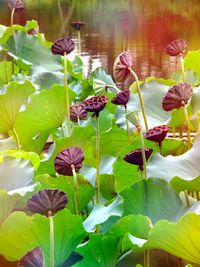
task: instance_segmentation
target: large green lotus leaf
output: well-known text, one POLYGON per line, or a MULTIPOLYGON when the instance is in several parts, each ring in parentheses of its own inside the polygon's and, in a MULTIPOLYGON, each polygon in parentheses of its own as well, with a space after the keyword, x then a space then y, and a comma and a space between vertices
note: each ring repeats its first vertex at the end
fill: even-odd
MULTIPOLYGON (((167 123, 170 118, 170 113, 166 112, 162 109, 162 100, 167 91, 168 91, 169 87, 163 83, 160 82, 155 79, 156 80, 151 80, 150 82, 146 82, 141 85, 141 92, 144 102, 145 109, 148 121, 148 124, 149 128, 162 124, 167 124, 167 123)), ((140 105, 140 103, 138 95, 136 93, 131 95, 130 100, 127 106, 128 106, 128 112, 138 111, 141 110, 140 105)), ((125 122, 124 111, 120 107, 116 115, 117 117, 117 124, 121 125, 125 127, 125 122)))
POLYGON ((147 168, 148 177, 155 177, 164 179, 169 182, 174 176, 177 176, 182 178, 183 179, 189 179, 194 178, 198 176, 200 172, 200 164, 199 166, 200 156, 199 152, 200 146, 200 139, 197 139, 192 148, 183 154, 178 156, 171 156, 171 155, 164 157, 157 153, 157 154, 153 155, 153 156, 148 165, 147 168))
POLYGON ((60 63, 60 56, 56 56, 52 54, 50 49, 47 48, 42 45, 38 36, 33 35, 29 35, 25 32, 17 30, 15 30, 14 34, 7 41, 3 46, 4 49, 8 51, 8 54, 13 57, 14 57, 17 62, 19 67, 25 70, 31 66, 39 66, 49 71, 57 71, 62 70, 62 67, 60 63))
POLYGON ((19 83, 15 82, 11 82, 5 90, 4 89, 4 88, 0 89, 0 132, 2 133, 6 133, 11 129, 15 126, 14 125, 19 113, 19 111, 23 103, 26 101, 27 97, 33 93, 35 89, 33 87, 30 82, 19 83))
POLYGON ((100 175, 100 190, 103 197, 108 200, 112 200, 115 196, 116 195, 115 188, 115 179, 114 175, 105 174, 101 174, 103 175, 100 175))
POLYGON ((140 238, 148 238, 149 232, 151 228, 150 225, 151 223, 148 217, 138 214, 134 215, 131 215, 125 216, 119 219, 111 228, 108 233, 117 237, 123 237, 126 233, 130 233, 132 235, 136 236, 140 238))
POLYGON ((175 223, 170 222, 166 220, 162 220, 156 223, 156 224, 150 232, 148 240, 143 247, 145 249, 153 249, 153 248, 165 250, 171 254, 188 261, 200 264, 200 227, 199 229, 200 221, 200 216, 194 213, 190 213, 181 218, 179 222, 175 223))
MULTIPOLYGON (((37 214, 32 216, 28 216, 22 212, 13 212, 2 225, 0 229, 0 254, 4 255, 8 260, 18 260, 29 251, 36 247, 40 246, 43 250, 45 258, 46 266, 49 266, 49 220, 47 217, 37 214)), ((61 265, 70 255, 85 235, 85 232, 82 225, 82 221, 80 217, 73 215, 66 209, 58 213, 54 217, 54 228, 55 250, 55 262, 56 266, 61 265)))
MULTIPOLYGON (((42 175, 38 176, 33 180, 40 183, 37 187, 37 191, 38 190, 49 188, 54 189, 58 189, 65 192, 68 198, 68 202, 67 207, 70 211, 74 213, 74 193, 73 180, 73 176, 59 176, 55 178, 51 177, 47 174, 46 175, 42 175)), ((80 175, 77 175, 78 183, 78 205, 79 211, 82 211, 93 197, 95 192, 95 190, 89 182, 80 175)))
POLYGON ((61 126, 66 116, 66 92, 64 86, 55 85, 51 89, 47 90, 43 90, 38 93, 31 96, 29 101, 24 111, 20 112, 17 119, 14 127, 18 135, 20 143, 25 150, 29 150, 33 149, 34 139, 37 139, 40 133, 55 129, 56 128, 61 126))
POLYGON ((111 130, 105 133, 102 133, 100 137, 100 150, 102 154, 110 154, 114 156, 118 155, 119 151, 123 148, 129 144, 128 139, 127 132, 123 129, 113 126, 111 130))
POLYGON ((119 160, 114 164, 113 168, 115 177, 115 186, 116 192, 120 192, 127 187, 133 184, 141 179, 141 175, 139 170, 138 172, 138 166, 134 165, 128 163, 123 160, 119 160))
POLYGON ((117 93, 119 90, 116 86, 112 79, 110 75, 106 74, 105 70, 104 70, 101 68, 97 68, 91 75, 91 82, 93 85, 93 89, 95 93, 95 95, 104 95, 108 90, 112 92, 117 93))
POLYGON ((5 27, 4 25, 0 25, 0 44, 5 44, 10 37, 14 35, 15 30, 24 31, 22 32, 27 32, 31 29, 38 28, 38 24, 37 21, 33 20, 29 21, 27 21, 25 26, 20 25, 16 24, 9 27, 5 27))
POLYGON ((101 204, 99 204, 95 205, 92 211, 85 221, 84 220, 83 225, 86 231, 89 232, 94 232, 95 230, 95 226, 107 221, 110 216, 116 216, 120 217, 122 215, 123 211, 122 202, 119 196, 108 206, 105 206, 101 204))
POLYGON ((193 51, 187 52, 189 53, 185 56, 184 61, 184 63, 185 69, 189 70, 193 70, 198 76, 199 78, 200 76, 200 68, 199 64, 200 56, 200 50, 195 50, 197 51, 193 51))
POLYGON ((75 264, 74 267, 88 267, 90 266, 95 267, 113 267, 115 266, 120 252, 121 244, 120 240, 118 237, 114 237, 109 235, 92 235, 89 241, 75 250, 85 258, 83 260, 75 264))
POLYGON ((167 138, 162 142, 161 153, 162 155, 166 157, 167 155, 171 155, 176 156, 180 155, 184 153, 190 149, 191 147, 191 145, 186 142, 184 141, 186 140, 179 139, 167 138))
MULTIPOLYGON (((55 265, 60 266, 71 254, 77 246, 82 240, 86 233, 83 227, 81 217, 72 214, 66 209, 54 215, 54 228, 55 250, 55 265)), ((45 261, 47 266, 49 266, 49 253, 50 249, 49 242, 49 223, 48 218, 40 215, 34 215, 32 223, 33 225, 33 230, 37 238, 38 246, 42 247, 45 255, 45 261)))
POLYGON ((135 214, 141 214, 147 216, 151 219, 153 223, 161 219, 167 219, 173 221, 177 219, 179 214, 183 211, 184 207, 178 195, 170 185, 166 181, 159 179, 154 178, 150 179, 145 179, 137 182, 130 187, 123 190, 120 194, 124 201, 124 215, 135 214))
MULTIPOLYGON (((0 86, 3 86, 1 85, 6 84, 11 81, 12 75, 12 63, 11 61, 7 61, 5 60, 0 62, 0 86)), ((19 68, 16 66, 15 65, 14 72, 15 74, 19 72, 19 68)))
POLYGON ((19 193, 23 195, 28 191, 33 190, 34 186, 36 186, 32 183, 32 179, 34 175, 34 167, 37 168, 38 166, 39 157, 32 152, 29 153, 21 151, 2 151, 0 155, 0 188, 5 189, 11 194, 15 193, 15 192, 19 193))
POLYGON ((20 195, 18 194, 9 195, 5 190, 0 189, 0 224, 2 224, 12 211, 13 209, 16 205, 20 197, 20 195))
POLYGON ((76 55, 72 61, 68 60, 67 63, 67 70, 71 77, 75 78, 77 80, 81 81, 83 78, 83 62, 81 58, 82 57, 80 57, 76 55))
POLYGON ((177 192, 180 192, 186 190, 200 191, 200 176, 198 176, 194 178, 185 178, 183 179, 177 176, 174 176, 170 182, 170 183, 177 192))
MULTIPOLYGON (((46 159, 43 159, 38 170, 37 174, 47 173, 53 176, 55 172, 54 167, 54 160, 57 154, 63 150, 67 148, 75 146, 75 147, 79 147, 83 150, 85 157, 89 154, 90 155, 91 146, 90 141, 93 136, 95 136, 95 130, 92 126, 88 125, 85 127, 81 127, 75 126, 72 131, 72 133, 70 137, 62 138, 56 140, 54 145, 53 145, 52 149, 46 159)), ((83 165, 85 162, 84 160, 83 165)), ((95 146, 95 144, 92 145, 95 146)))

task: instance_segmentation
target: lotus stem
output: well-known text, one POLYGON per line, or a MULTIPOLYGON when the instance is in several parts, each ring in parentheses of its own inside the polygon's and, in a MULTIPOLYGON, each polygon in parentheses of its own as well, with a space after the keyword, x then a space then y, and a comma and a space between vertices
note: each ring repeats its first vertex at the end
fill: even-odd
POLYGON ((66 100, 67 104, 66 102, 67 106, 67 120, 68 132, 68 136, 72 135, 71 134, 71 128, 70 113, 69 95, 69 91, 67 79, 67 55, 65 51, 64 56, 64 79, 66 90, 66 100))
POLYGON ((144 252, 144 267, 150 267, 150 257, 149 252, 150 251, 146 250, 144 252))
POLYGON ((183 134, 182 127, 179 127, 179 139, 182 139, 183 138, 183 134))
POLYGON ((99 114, 96 114, 96 170, 97 168, 96 173, 96 204, 99 204, 100 190, 100 135, 99 118, 99 114))
POLYGON ((50 267, 54 267, 55 263, 54 265, 54 223, 52 213, 50 210, 48 214, 49 219, 50 229, 50 267))
POLYGON ((80 127, 80 118, 81 117, 77 116, 77 122, 80 127))
POLYGON ((19 138, 17 133, 15 129, 13 127, 12 132, 16 140, 17 145, 18 149, 19 150, 20 150, 20 146, 21 148, 19 138))
POLYGON ((15 8, 13 8, 11 14, 11 27, 13 25, 14 19, 15 8))
POLYGON ((181 66, 182 80, 183 83, 185 80, 185 75, 184 62, 184 58, 181 56, 180 55, 181 66))
POLYGON ((80 57, 81 53, 81 34, 79 29, 78 31, 78 54, 80 57))
POLYGON ((6 57, 7 58, 6 52, 4 52, 4 66, 5 78, 5 82, 7 85, 8 81, 8 76, 6 63, 7 63, 6 57))
POLYGON ((189 207, 190 207, 190 202, 189 197, 187 191, 184 191, 185 198, 186 202, 186 206, 189 207))
POLYGON ((78 184, 77 175, 73 164, 71 165, 74 181, 74 200, 75 214, 77 215, 79 214, 78 205, 78 184))
POLYGON ((183 108, 184 109, 185 121, 187 128, 187 135, 188 143, 191 144, 190 127, 189 129, 189 119, 188 115, 187 108, 185 105, 183 108))
POLYGON ((146 131, 148 131, 148 124, 146 114, 143 100, 140 88, 140 86, 138 78, 135 72, 130 68, 130 70, 135 79, 137 86, 137 90, 140 102, 142 113, 145 125, 146 131))
POLYGON ((125 104, 125 112, 126 126, 127 130, 128 142, 130 142, 130 133, 129 122, 127 118, 127 107, 125 104))
POLYGON ((138 127, 138 131, 140 136, 141 149, 142 153, 143 169, 143 179, 147 179, 147 175, 146 162, 145 147, 144 143, 144 139, 142 131, 142 127, 138 127))
POLYGON ((194 191, 196 192, 196 198, 198 202, 200 200, 199 193, 198 191, 194 191))

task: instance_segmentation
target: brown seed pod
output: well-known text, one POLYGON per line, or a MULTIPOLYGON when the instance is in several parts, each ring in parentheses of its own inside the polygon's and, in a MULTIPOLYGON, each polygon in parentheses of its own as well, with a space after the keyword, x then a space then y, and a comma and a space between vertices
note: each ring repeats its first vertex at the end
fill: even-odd
POLYGON ((166 48, 166 51, 169 56, 180 56, 185 53, 187 47, 187 43, 186 40, 182 39, 179 39, 175 40, 168 44, 166 48))
POLYGON ((114 63, 113 69, 113 73, 114 77, 117 82, 124 82, 131 76, 131 72, 130 70, 132 66, 132 57, 130 53, 126 51, 127 52, 122 52, 116 59, 114 63))
POLYGON ((192 94, 192 87, 190 84, 186 83, 179 83, 181 84, 174 85, 171 87, 169 89, 167 93, 164 97, 162 102, 162 106, 165 111, 170 111, 174 109, 178 109, 186 105, 188 102, 192 94))
POLYGON ((65 37, 66 38, 62 38, 55 41, 51 48, 52 53, 56 55, 64 55, 64 53, 68 54, 72 52, 74 50, 75 46, 75 45, 74 41, 69 38, 65 37))

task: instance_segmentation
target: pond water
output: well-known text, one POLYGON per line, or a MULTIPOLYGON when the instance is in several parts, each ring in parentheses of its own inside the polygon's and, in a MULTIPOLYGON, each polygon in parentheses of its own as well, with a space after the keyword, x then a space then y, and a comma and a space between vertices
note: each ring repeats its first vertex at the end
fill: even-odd
MULTIPOLYGON (((132 54, 134 61, 134 68, 141 79, 150 76, 163 77, 167 78, 178 66, 176 60, 166 55, 165 50, 166 45, 171 41, 178 38, 185 38, 188 42, 188 49, 192 50, 200 48, 200 0, 147 0, 62 0, 24 0, 26 7, 25 11, 15 15, 15 23, 25 24, 26 20, 34 19, 38 21, 40 26, 40 31, 45 33, 47 39, 53 41, 62 36, 69 35, 77 42, 77 36, 70 24, 74 20, 78 19, 84 21, 86 24, 82 31, 82 56, 85 66, 86 73, 102 65, 111 75, 114 59, 119 53, 125 50, 129 50, 132 54)), ((0 24, 10 25, 10 11, 5 0, 0 0, 0 24)))

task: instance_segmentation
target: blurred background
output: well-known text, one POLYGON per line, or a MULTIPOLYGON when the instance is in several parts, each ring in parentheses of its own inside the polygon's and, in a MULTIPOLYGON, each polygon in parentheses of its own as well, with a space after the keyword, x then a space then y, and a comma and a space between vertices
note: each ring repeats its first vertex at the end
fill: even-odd
MULTIPOLYGON (((34 19, 38 21, 40 27, 40 31, 45 33, 46 39, 50 41, 54 41, 59 38, 67 35, 73 38, 77 44, 77 37, 76 33, 70 24, 73 20, 80 20, 87 23, 81 31, 82 41, 82 57, 85 67, 85 73, 88 74, 97 67, 102 66, 111 74, 114 60, 116 56, 124 50, 128 50, 132 53, 134 61, 134 68, 141 80, 149 76, 169 78, 171 73, 175 70, 177 64, 176 59, 166 55, 165 48, 168 43, 178 38, 183 38, 187 40, 188 44, 188 50, 195 50, 200 48, 200 0, 108 0, 24 0, 26 9, 20 13, 16 13, 14 22, 24 25, 27 20, 34 19)), ((5 0, 0 0, 0 24, 10 25, 10 11, 5 0)))

